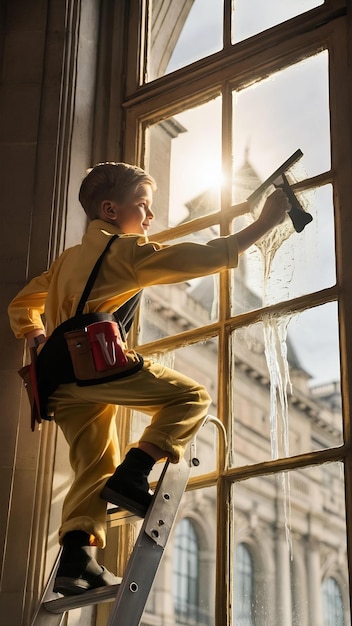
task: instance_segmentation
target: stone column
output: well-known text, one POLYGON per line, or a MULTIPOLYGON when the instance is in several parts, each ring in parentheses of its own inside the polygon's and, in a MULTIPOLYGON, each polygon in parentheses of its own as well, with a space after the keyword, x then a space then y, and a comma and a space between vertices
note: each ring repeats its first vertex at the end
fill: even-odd
POLYGON ((309 617, 308 622, 310 626, 319 626, 323 623, 322 608, 321 581, 321 573, 319 547, 319 542, 311 539, 308 543, 306 556, 307 570, 308 594, 308 613, 309 617))
POLYGON ((291 589, 290 556, 290 550, 285 533, 285 529, 278 529, 276 543, 276 565, 277 609, 276 619, 277 623, 287 626, 291 626, 292 622, 291 589))

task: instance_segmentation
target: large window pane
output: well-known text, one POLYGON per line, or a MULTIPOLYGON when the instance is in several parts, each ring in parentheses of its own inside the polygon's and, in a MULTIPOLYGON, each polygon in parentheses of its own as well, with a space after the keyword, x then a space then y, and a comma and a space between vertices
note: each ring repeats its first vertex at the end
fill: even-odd
POLYGON ((147 81, 151 81, 220 50, 222 46, 223 0, 169 0, 150 0, 150 20, 148 66, 147 81))
POLYGON ((261 322, 233 332, 232 351, 233 364, 232 383, 233 463, 238 466, 340 445, 342 441, 342 426, 339 364, 337 306, 336 302, 305 311, 292 317, 266 319, 261 322))
POLYGON ((269 28, 307 11, 324 3, 324 0, 285 0, 284 2, 281 0, 259 0, 234 0, 233 4, 232 27, 232 42, 236 43, 269 28))
POLYGON ((239 92, 234 93, 233 100, 234 132, 233 138, 234 166, 234 200, 239 202, 246 198, 247 188, 241 189, 241 171, 250 166, 261 182, 265 179, 294 153, 299 147, 304 155, 297 168, 297 175, 300 179, 318 174, 330 169, 330 140, 328 78, 328 53, 324 51, 299 63, 291 66, 239 92))
POLYGON ((156 215, 153 226, 154 232, 167 228, 213 212, 220 209, 221 166, 221 98, 219 97, 200 106, 190 109, 149 127, 147 134, 146 168, 157 181, 158 189, 154 198, 154 208, 156 215))
MULTIPOLYGON (((306 469, 291 471, 287 473, 250 479, 234 484, 233 490, 234 540, 235 544, 234 565, 235 573, 234 584, 243 585, 251 572, 251 607, 247 606, 245 616, 252 607, 253 620, 249 622, 236 621, 236 616, 243 607, 235 605, 233 625, 293 624, 299 626, 309 624, 350 625, 348 576, 346 548, 346 531, 343 468, 338 462, 306 469), (343 614, 343 621, 326 622, 321 584, 325 576, 337 579, 343 614), (235 548, 239 545, 245 546, 250 556, 250 564, 236 563, 236 557, 241 559, 241 553, 235 548), (238 580, 241 575, 245 580, 238 580)), ((234 603, 239 595, 234 588, 234 603)), ((330 593, 328 601, 333 602, 330 593)))
MULTIPOLYGON (((287 217, 285 223, 276 228, 257 244, 249 248, 240 258, 238 268, 232 270, 233 280, 232 304, 234 314, 251 310, 290 299, 334 285, 336 281, 334 213, 332 190, 330 184, 306 193, 305 198, 309 197, 309 210, 314 220, 300 233, 295 232, 289 217, 287 217)), ((253 221, 254 217, 251 214, 237 218, 234 222, 234 231, 239 231, 253 221)))
POLYGON ((213 626, 215 622, 215 562, 216 540, 216 490, 214 486, 186 492, 182 500, 173 531, 164 557, 162 561, 143 615, 141 626, 164 626, 168 624, 187 626, 213 626), (197 569, 198 575, 194 576, 197 569))

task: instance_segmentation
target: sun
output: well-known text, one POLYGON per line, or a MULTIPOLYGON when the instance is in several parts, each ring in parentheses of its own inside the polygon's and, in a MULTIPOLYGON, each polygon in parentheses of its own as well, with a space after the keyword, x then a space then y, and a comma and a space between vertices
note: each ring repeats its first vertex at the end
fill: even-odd
POLYGON ((198 159, 194 166, 194 188, 195 194, 204 192, 210 190, 220 192, 225 182, 225 175, 222 169, 221 164, 209 155, 204 155, 203 157, 198 159))

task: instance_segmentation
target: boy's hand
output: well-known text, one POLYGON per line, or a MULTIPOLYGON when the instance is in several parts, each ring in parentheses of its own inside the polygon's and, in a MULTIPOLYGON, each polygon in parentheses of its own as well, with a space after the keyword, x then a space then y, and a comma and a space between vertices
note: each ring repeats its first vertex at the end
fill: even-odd
POLYGON ((291 205, 285 192, 281 188, 277 188, 266 200, 264 206, 258 220, 269 230, 283 221, 287 212, 291 209, 291 205))
POLYGON ((290 210, 291 206, 285 193, 283 190, 278 188, 267 198, 261 213, 257 220, 243 230, 236 234, 238 253, 241 254, 250 246, 255 243, 269 232, 272 228, 276 226, 284 220, 286 213, 290 210))
POLYGON ((25 337, 28 343, 29 348, 35 347, 35 348, 42 343, 46 342, 46 337, 42 330, 40 329, 36 329, 26 334, 25 337))

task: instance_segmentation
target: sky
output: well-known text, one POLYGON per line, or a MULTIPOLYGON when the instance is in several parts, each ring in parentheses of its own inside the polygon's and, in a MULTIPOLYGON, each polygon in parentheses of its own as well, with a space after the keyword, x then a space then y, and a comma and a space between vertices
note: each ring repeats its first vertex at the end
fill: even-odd
MULTIPOLYGON (((172 71, 220 50, 222 45, 223 0, 195 0, 183 29, 167 71, 172 71)), ((325 0, 264 0, 233 0, 232 43, 236 43, 322 4, 325 0)))
MULTIPOLYGON (((300 147, 304 154, 296 173, 297 180, 330 170, 329 106, 328 99, 328 53, 325 51, 233 95, 234 137, 234 171, 242 164, 246 150, 250 162, 262 180, 300 147)), ((271 280, 271 298, 294 297, 330 286, 335 282, 334 234, 332 193, 328 185, 305 198, 308 210, 313 214, 314 220, 301 235, 293 234, 274 260, 271 280)), ((221 124, 221 100, 218 98, 195 109, 173 116, 188 130, 173 140, 173 157, 170 196, 170 211, 175 213, 175 223, 179 220, 184 204, 211 186, 220 184, 221 124)), ((312 375, 312 381, 317 384, 339 379, 339 368, 336 305, 332 304, 306 311, 290 324, 289 333, 304 367, 312 375)), ((221 49, 222 0, 195 0, 167 71, 171 71, 221 49)), ((233 40, 238 41, 322 3, 315 0, 266 0, 264 5, 263 0, 235 0, 233 40)), ((256 283, 258 271, 253 270, 252 288, 257 291, 262 287, 256 283)), ((255 269, 257 258, 249 259, 255 269)))

